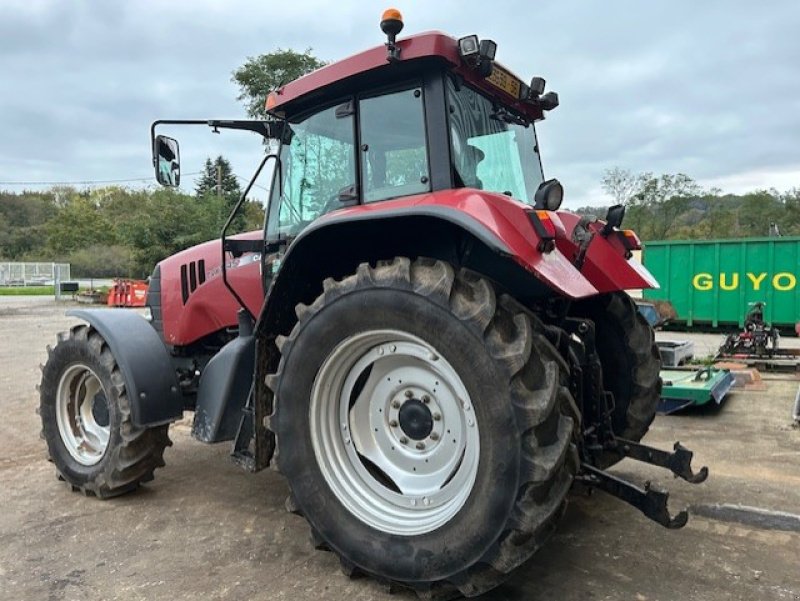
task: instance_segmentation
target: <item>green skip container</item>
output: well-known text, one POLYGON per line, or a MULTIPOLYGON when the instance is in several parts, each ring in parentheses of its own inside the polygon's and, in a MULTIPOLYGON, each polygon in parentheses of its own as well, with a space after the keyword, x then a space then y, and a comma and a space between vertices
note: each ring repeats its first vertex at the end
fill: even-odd
POLYGON ((643 263, 660 283, 661 289, 644 291, 645 300, 670 300, 677 313, 676 322, 689 326, 696 325, 724 326, 731 325, 744 326, 744 318, 750 303, 758 301, 766 302, 765 320, 776 326, 792 328, 800 321, 800 237, 763 238, 648 242, 644 244, 643 263))

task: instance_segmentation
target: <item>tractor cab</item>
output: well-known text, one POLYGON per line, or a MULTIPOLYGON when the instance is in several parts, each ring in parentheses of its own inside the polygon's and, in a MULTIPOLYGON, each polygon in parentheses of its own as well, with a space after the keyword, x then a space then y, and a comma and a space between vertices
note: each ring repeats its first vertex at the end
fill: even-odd
MULTIPOLYGON (((195 123, 257 131, 280 142, 271 190, 270 205, 265 234, 268 240, 290 240, 321 216, 344 207, 415 197, 438 191, 468 188, 505 195, 529 205, 556 210, 564 193, 556 181, 545 182, 534 123, 559 104, 555 92, 544 93, 545 80, 535 76, 528 85, 494 60, 497 44, 474 35, 456 39, 439 32, 429 32, 379 46, 324 67, 270 93, 265 103, 273 122, 199 121, 195 123)), ((158 135, 154 141, 154 161, 160 183, 175 186, 177 141, 158 135)))
MULTIPOLYGON (((320 216, 347 206, 396 200, 446 190, 468 188, 501 194, 533 206, 544 180, 534 124, 559 103, 554 93, 543 94, 544 80, 535 77, 529 86, 494 61, 495 43, 472 35, 458 40, 434 31, 387 43, 318 70, 269 94, 266 105, 271 114, 284 122, 278 171, 272 190, 267 238, 291 237, 320 216)), ((539 195, 540 208, 557 209, 562 192, 556 182, 547 182, 547 193, 539 195)))

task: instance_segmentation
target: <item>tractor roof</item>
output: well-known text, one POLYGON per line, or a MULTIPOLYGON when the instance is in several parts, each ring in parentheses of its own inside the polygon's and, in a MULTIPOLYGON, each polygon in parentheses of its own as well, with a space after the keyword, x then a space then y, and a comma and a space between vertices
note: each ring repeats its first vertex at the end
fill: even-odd
POLYGON ((442 61, 476 86, 491 94, 502 98, 504 102, 533 119, 542 119, 542 110, 501 93, 477 74, 475 70, 467 67, 459 55, 458 40, 440 31, 431 31, 410 36, 396 42, 400 52, 400 60, 395 63, 387 62, 387 47, 382 44, 327 65, 284 85, 271 94, 268 100, 268 111, 279 115, 293 110, 289 107, 296 103, 304 105, 312 93, 316 97, 323 95, 326 89, 340 88, 347 80, 373 72, 385 71, 422 59, 437 59, 442 61))
MULTIPOLYGON (((283 106, 308 94, 362 73, 389 66, 386 47, 382 44, 327 65, 293 81, 276 90, 277 101, 269 110, 279 111, 283 106)), ((401 61, 430 57, 441 57, 455 65, 460 62, 456 40, 441 32, 427 32, 408 37, 396 43, 401 50, 401 61)))

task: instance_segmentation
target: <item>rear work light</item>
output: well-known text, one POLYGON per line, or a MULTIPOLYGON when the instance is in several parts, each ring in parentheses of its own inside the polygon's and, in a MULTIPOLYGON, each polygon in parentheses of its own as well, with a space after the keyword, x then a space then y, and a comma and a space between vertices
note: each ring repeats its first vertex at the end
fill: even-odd
POLYGON ((628 229, 626 230, 621 230, 620 232, 623 243, 626 249, 630 251, 635 250, 641 250, 641 244, 640 240, 634 231, 628 229))
POLYGON ((555 247, 555 241, 557 229, 556 225, 553 220, 549 211, 543 210, 534 210, 528 212, 529 218, 537 235, 540 239, 538 249, 542 252, 547 252, 552 251, 555 247))

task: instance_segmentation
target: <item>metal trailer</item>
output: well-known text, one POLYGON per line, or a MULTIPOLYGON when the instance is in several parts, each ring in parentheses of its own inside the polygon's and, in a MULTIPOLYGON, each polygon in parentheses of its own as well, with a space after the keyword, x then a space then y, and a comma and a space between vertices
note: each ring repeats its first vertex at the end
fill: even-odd
POLYGON ((800 237, 779 237, 730 240, 678 241, 646 242, 643 254, 643 263, 660 283, 661 289, 643 291, 645 300, 669 300, 675 308, 678 317, 671 322, 688 325, 708 325, 713 327, 731 325, 744 326, 744 317, 751 302, 762 301, 766 303, 765 320, 775 326, 793 328, 800 319, 800 291, 797 280, 800 273, 800 237))

